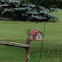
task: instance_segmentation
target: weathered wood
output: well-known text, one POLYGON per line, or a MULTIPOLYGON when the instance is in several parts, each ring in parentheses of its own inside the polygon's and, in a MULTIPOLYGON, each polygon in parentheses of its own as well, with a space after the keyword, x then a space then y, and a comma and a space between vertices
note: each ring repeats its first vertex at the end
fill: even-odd
MULTIPOLYGON (((26 58, 25 62, 30 62, 30 47, 26 48, 25 47, 26 53, 26 58)), ((26 44, 30 45, 31 41, 28 37, 26 44)))
POLYGON ((41 39, 38 40, 34 39, 29 39, 32 41, 41 41, 41 39))
MULTIPOLYGON (((25 62, 30 62, 30 47, 26 48, 25 47, 26 55, 25 62)), ((27 32, 28 37, 26 43, 28 45, 30 45, 31 42, 30 37, 30 32, 31 32, 30 28, 27 32)))
POLYGON ((27 44, 24 44, 12 42, 0 41, 0 45, 12 46, 19 47, 27 48, 31 46, 27 44))
POLYGON ((13 46, 17 47, 21 47, 25 48, 26 53, 26 57, 25 62, 30 62, 30 42, 31 44, 30 35, 30 31, 29 29, 27 33, 28 37, 26 43, 27 44, 24 44, 12 42, 0 41, 0 45, 13 46))

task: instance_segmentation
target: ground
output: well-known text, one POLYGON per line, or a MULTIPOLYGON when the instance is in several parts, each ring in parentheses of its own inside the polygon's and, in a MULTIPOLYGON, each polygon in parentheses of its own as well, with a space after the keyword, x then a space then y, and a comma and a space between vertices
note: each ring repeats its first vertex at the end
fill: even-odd
MULTIPOLYGON (((41 53, 41 62, 62 62, 62 58, 61 60, 62 56, 62 49, 61 51, 62 47, 62 33, 61 35, 62 31, 62 10, 60 10, 57 12, 52 13, 55 15, 58 15, 59 19, 57 22, 47 22, 46 25, 45 35, 43 43, 43 49, 41 53)), ((32 22, 24 22, 10 21, 0 21, 0 41, 5 41, 12 42, 10 41, 14 42, 25 43, 27 38, 27 33, 26 33, 28 29, 34 30, 32 29, 37 29, 41 31, 43 34, 44 28, 44 24, 46 23, 42 22, 38 23, 39 24, 32 22)), ((4 46, 0 45, 0 61, 3 62, 25 62, 25 50, 22 48, 12 47, 4 46)), ((42 41, 32 41, 31 44, 31 56, 30 54, 31 58, 30 56, 30 62, 39 62, 40 55, 40 51, 42 43, 42 41)))

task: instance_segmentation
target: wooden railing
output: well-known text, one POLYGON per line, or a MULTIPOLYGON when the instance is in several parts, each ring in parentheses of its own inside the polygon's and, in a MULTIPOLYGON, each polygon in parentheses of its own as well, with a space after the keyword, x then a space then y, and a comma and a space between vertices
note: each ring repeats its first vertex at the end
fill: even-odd
POLYGON ((26 44, 24 44, 12 42, 0 41, 0 45, 10 46, 19 47, 25 48, 26 53, 26 57, 25 62, 29 62, 30 60, 30 45, 31 47, 30 42, 32 41, 28 38, 26 42, 26 44))

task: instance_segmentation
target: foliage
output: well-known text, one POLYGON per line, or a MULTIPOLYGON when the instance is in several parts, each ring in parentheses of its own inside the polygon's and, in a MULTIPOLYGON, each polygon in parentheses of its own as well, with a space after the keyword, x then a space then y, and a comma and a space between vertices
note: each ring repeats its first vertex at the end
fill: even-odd
POLYGON ((48 1, 44 0, 25 0, 36 5, 41 5, 48 8, 52 7, 57 8, 55 7, 62 8, 62 0, 46 0, 48 1))
POLYGON ((0 13, 1 20, 3 16, 4 19, 7 18, 14 20, 18 20, 27 21, 28 20, 37 22, 38 21, 42 22, 45 21, 56 21, 58 18, 57 17, 52 15, 50 12, 50 10, 44 7, 32 4, 28 3, 24 1, 20 1, 14 0, 15 1, 11 0, 6 0, 8 1, 4 0, 1 0, 1 4, 2 8, 1 6, 0 10, 1 8, 0 13), (7 16, 6 17, 6 15, 7 15, 7 16))

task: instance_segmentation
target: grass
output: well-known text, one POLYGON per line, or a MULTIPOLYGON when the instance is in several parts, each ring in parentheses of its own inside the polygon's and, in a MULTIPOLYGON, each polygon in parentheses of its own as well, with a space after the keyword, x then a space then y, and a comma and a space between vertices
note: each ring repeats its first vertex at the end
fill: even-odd
MULTIPOLYGON (((62 49, 61 51, 62 47, 62 33, 61 35, 62 31, 62 10, 61 10, 57 12, 52 13, 55 15, 58 15, 59 17, 59 21, 57 22, 50 22, 46 23, 46 25, 45 35, 43 45, 43 49, 41 53, 42 53, 41 56, 41 62, 62 62, 62 58, 61 60, 62 56, 62 49)), ((41 31, 43 34, 44 29, 44 25, 45 23, 43 22, 37 24, 33 22, 24 22, 10 21, 0 21, 0 41, 5 41, 12 42, 10 41, 14 42, 25 43, 27 38, 27 34, 26 33, 28 29, 34 30, 32 29, 37 29, 41 31)), ((12 47, 4 46, 0 45, 0 61, 3 62, 25 62, 25 50, 22 48, 12 47)), ((30 62, 39 62, 40 50, 42 41, 32 41, 31 44, 31 55, 30 62)))

